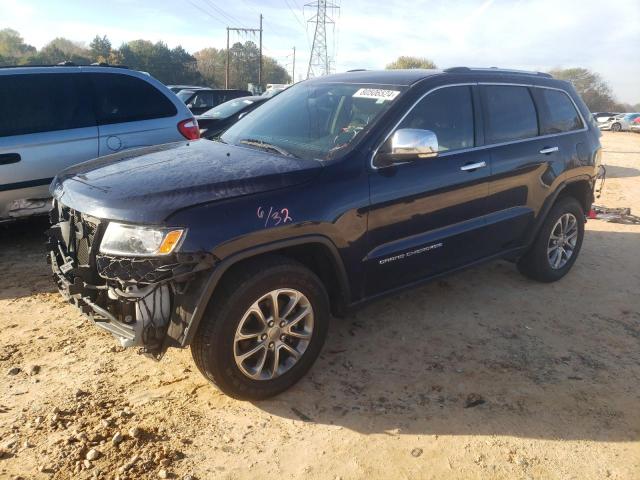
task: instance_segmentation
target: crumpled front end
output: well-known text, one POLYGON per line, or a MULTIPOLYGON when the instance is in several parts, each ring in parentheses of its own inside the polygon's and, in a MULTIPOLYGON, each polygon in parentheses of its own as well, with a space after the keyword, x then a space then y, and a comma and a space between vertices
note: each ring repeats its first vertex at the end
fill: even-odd
POLYGON ((54 199, 53 209, 50 214, 52 226, 48 231, 48 261, 51 265, 55 282, 62 295, 76 306, 98 326, 110 332, 126 347, 139 347, 142 352, 159 359, 169 346, 184 346, 186 330, 215 262, 214 256, 206 252, 192 253, 177 253, 160 257, 127 257, 101 254, 99 248, 108 222, 71 209, 54 199))

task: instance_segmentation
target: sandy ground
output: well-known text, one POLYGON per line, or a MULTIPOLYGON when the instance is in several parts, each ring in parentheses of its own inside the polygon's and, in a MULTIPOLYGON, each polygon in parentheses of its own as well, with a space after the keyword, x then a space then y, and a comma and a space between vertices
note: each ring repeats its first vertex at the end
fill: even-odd
MULTIPOLYGON (((205 382, 196 370, 188 351, 171 351, 159 364, 116 346, 110 336, 90 324, 53 290, 41 243, 42 222, 31 222, 0 230, 0 478, 165 478, 227 479, 262 478, 357 479, 367 478, 640 479, 640 225, 625 225, 589 220, 583 251, 572 272, 560 282, 546 286, 524 279, 509 262, 495 262, 374 304, 348 318, 334 321, 323 354, 308 376, 288 392, 272 400, 255 403, 233 401, 205 382)), ((640 134, 604 134, 603 141, 609 176, 600 204, 613 207, 627 206, 640 215, 640 134)))

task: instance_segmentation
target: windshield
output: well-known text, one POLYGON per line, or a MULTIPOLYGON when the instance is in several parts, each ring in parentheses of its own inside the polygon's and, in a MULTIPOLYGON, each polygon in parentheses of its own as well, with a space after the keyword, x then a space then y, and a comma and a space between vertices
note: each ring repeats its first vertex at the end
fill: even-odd
POLYGON ((226 131, 221 137, 222 141, 232 144, 284 152, 291 156, 308 159, 328 160, 339 155, 368 129, 374 120, 387 110, 401 91, 403 87, 329 83, 324 84, 303 82, 289 88, 277 95, 226 131))
POLYGON ((194 91, 190 90, 182 90, 177 93, 178 98, 182 101, 185 102, 193 95, 194 91))
POLYGON ((202 116, 207 117, 222 119, 228 118, 246 108, 254 103, 254 101, 247 99, 236 99, 224 103, 213 108, 205 112, 202 116))

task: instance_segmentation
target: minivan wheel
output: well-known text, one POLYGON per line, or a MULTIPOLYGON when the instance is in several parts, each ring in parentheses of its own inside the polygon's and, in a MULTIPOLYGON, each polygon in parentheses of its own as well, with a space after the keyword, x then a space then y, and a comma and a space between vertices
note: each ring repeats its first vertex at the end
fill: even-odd
POLYGON ((611 130, 614 132, 620 132, 622 128, 620 123, 615 123, 611 126, 611 130))
POLYGON ((201 373, 228 395, 238 399, 257 400, 271 397, 289 388, 305 374, 319 355, 327 333, 329 318, 329 304, 327 294, 320 280, 315 274, 299 263, 284 257, 273 256, 248 264, 230 273, 210 301, 191 348, 194 360, 201 373))
POLYGON ((543 282, 552 282, 558 280, 568 273, 575 262, 582 245, 584 234, 584 214, 580 204, 574 197, 566 197, 560 199, 552 208, 544 222, 531 248, 518 262, 518 268, 521 273, 530 278, 543 282))

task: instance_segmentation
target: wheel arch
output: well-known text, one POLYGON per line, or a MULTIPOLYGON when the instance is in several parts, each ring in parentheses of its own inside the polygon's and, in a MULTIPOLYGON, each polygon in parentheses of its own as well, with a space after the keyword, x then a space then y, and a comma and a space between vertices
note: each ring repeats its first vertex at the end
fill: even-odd
POLYGON ((524 250, 526 251, 534 242, 549 212, 559 199, 566 197, 572 197, 577 199, 580 203, 586 216, 590 208, 594 198, 593 193, 593 179, 587 175, 583 175, 569 180, 560 184, 556 189, 554 193, 547 198, 528 236, 528 240, 524 250))
POLYGON ((302 237, 275 242, 241 251, 229 256, 216 265, 202 293, 181 341, 182 346, 189 345, 197 331, 207 306, 217 287, 230 272, 260 258, 271 255, 280 255, 289 257, 299 262, 308 268, 318 276, 324 285, 329 296, 331 311, 336 316, 343 315, 351 299, 347 273, 337 248, 331 240, 321 235, 311 235, 302 237))

